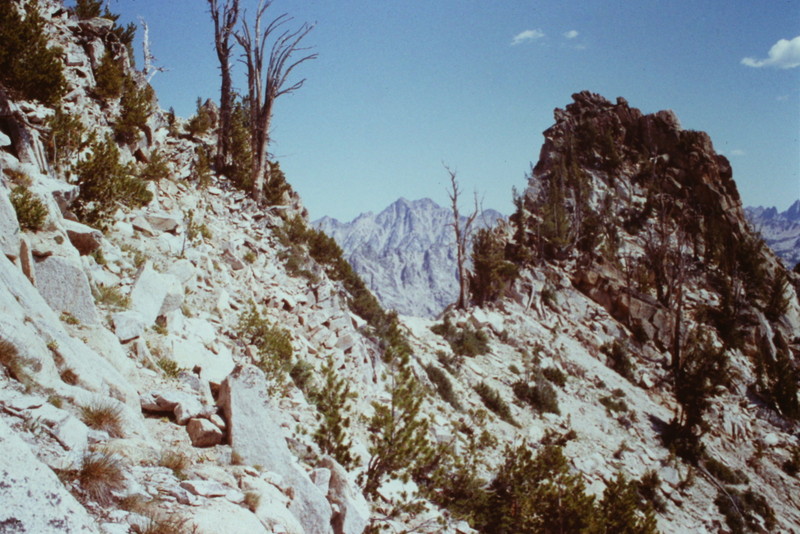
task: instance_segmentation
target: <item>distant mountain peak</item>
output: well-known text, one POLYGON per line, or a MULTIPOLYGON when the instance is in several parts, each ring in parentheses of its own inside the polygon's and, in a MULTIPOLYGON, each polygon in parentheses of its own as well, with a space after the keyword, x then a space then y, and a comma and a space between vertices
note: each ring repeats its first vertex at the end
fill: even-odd
MULTIPOLYGON (((400 197, 376 215, 370 212, 359 215, 349 222, 342 222, 329 217, 324 217, 314 222, 315 226, 334 238, 344 251, 349 261, 386 308, 394 309, 405 315, 434 317, 457 298, 456 262, 451 210, 441 206, 429 198, 411 200, 400 197)), ((490 209, 484 211, 476 220, 476 228, 490 225, 504 216, 498 212, 490 209)))

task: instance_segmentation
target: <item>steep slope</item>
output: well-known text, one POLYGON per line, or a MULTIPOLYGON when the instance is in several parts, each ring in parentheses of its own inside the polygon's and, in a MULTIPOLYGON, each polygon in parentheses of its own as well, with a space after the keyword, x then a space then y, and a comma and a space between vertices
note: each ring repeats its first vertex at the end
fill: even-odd
POLYGON ((151 97, 146 120, 121 133, 126 106, 121 96, 98 96, 96 78, 106 50, 117 53, 132 96, 145 89, 109 19, 76 20, 58 1, 41 1, 38 6, 52 43, 64 49, 68 89, 60 105, 86 128, 67 162, 47 150, 55 109, 0 92, 0 311, 0 530, 15 532, 183 532, 302 533, 422 532, 454 534, 556 531, 643 532, 795 531, 800 529, 797 425, 798 279, 757 243, 745 222, 728 166, 703 134, 682 131, 671 113, 649 115, 585 92, 555 117, 530 184, 510 221, 485 234, 474 279, 489 284, 484 306, 452 311, 438 324, 423 318, 396 320, 380 308, 329 237, 310 228, 300 199, 287 192, 277 205, 256 204, 225 177, 202 166, 216 139, 208 132, 187 133, 187 121, 165 117, 151 97), (101 192, 126 191, 106 204, 90 179, 99 154, 105 163, 101 192))
POLYGON ((761 235, 773 251, 783 260, 787 267, 792 268, 800 262, 800 200, 793 203, 785 212, 778 212, 776 208, 752 207, 745 208, 745 212, 751 224, 761 235))
MULTIPOLYGON (((458 298, 456 254, 452 226, 452 212, 429 199, 409 201, 401 198, 378 214, 364 213, 346 224, 326 216, 313 224, 335 239, 342 248, 348 260, 385 307, 406 315, 425 317, 434 317, 458 298)), ((485 210, 476 219, 473 229, 491 226, 503 216, 494 210, 485 210)))

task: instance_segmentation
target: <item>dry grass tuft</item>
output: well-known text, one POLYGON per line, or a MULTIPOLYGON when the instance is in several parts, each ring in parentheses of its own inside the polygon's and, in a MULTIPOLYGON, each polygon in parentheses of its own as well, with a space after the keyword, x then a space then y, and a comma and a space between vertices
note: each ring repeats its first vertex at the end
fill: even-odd
POLYGON ((125 486, 125 480, 123 466, 120 460, 111 454, 96 451, 85 456, 78 474, 79 485, 90 499, 102 505, 110 505, 113 501, 113 492, 123 490, 125 486))
POLYGON ((176 477, 180 479, 185 478, 184 471, 190 466, 190 461, 188 457, 180 451, 174 450, 164 450, 159 460, 159 466, 165 467, 172 470, 176 477))
MULTIPOLYGON (((30 367, 34 366, 37 362, 33 359, 22 356, 16 346, 7 340, 0 338, 0 366, 5 367, 9 376, 13 379, 27 386, 31 381, 30 367)), ((32 369, 36 371, 40 369, 32 369)))
POLYGON ((123 419, 121 407, 108 403, 96 403, 81 408, 81 417, 84 423, 91 428, 98 430, 106 431, 113 438, 123 437, 122 426, 123 419))

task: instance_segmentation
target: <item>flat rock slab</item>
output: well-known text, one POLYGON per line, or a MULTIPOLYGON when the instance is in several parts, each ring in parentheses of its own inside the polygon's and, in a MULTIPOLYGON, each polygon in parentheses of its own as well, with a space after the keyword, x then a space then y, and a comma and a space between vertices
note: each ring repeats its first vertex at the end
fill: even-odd
POLYGON ((296 463, 289 449, 274 408, 268 396, 269 385, 263 372, 255 366, 245 365, 236 367, 221 385, 218 400, 224 411, 228 424, 229 442, 244 464, 263 466, 265 470, 280 474, 285 485, 293 488, 295 495, 289 509, 308 532, 327 534, 332 532, 331 525, 332 510, 325 495, 296 463))
POLYGON ((41 295, 52 309, 58 313, 67 312, 84 324, 98 324, 99 318, 87 277, 80 265, 67 258, 56 256, 50 256, 35 264, 37 287, 41 295))

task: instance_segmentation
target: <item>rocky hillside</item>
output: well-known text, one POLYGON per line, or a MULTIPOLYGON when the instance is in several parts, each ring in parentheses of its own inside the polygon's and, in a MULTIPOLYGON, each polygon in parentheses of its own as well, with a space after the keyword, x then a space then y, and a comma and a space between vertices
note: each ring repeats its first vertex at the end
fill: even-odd
POLYGON ((58 49, 46 54, 32 37, 17 43, 19 54, 48 59, 36 75, 61 67, 46 95, 4 72, 0 100, 0 480, 0 532, 73 533, 305 533, 420 532, 453 534, 531 532, 788 532, 800 530, 797 362, 800 315, 796 278, 749 232, 728 166, 704 134, 681 130, 673 113, 643 114, 620 99, 615 105, 591 93, 578 93, 548 131, 539 162, 511 220, 477 235, 471 309, 454 310, 437 323, 423 318, 398 319, 382 310, 330 237, 310 227, 300 200, 288 190, 259 205, 208 164, 216 142, 212 104, 187 121, 164 113, 127 56, 127 32, 108 17, 80 19, 54 0, 0 3, 1 29, 37 22, 26 29, 58 49))
POLYGON ((784 262, 787 267, 792 268, 800 262, 800 200, 793 203, 786 211, 780 212, 775 208, 749 207, 744 210, 751 224, 761 235, 770 247, 784 262))
MULTIPOLYGON (((449 305, 457 300, 458 290, 455 241, 452 226, 452 212, 429 199, 410 201, 401 198, 376 215, 370 212, 360 215, 348 223, 328 217, 316 221, 314 225, 336 240, 348 260, 385 307, 406 315, 432 318, 437 316, 449 305)), ((503 216, 494 210, 484 210, 475 221, 474 229, 491 226, 503 216)))

